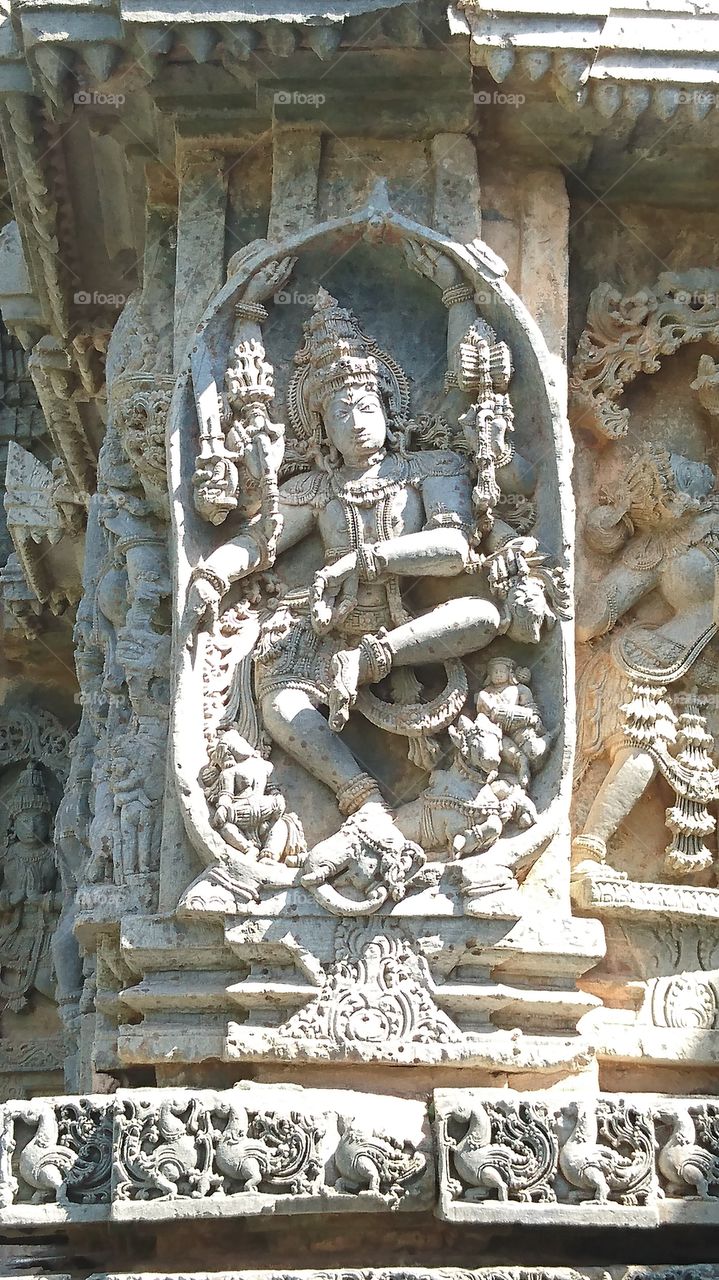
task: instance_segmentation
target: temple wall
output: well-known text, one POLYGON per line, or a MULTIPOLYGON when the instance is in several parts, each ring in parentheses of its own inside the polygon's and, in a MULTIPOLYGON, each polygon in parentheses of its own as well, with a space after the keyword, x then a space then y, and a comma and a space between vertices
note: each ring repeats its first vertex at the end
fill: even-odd
POLYGON ((587 6, 330 0, 323 8, 233 7, 10 0, 0 20, 0 1276, 286 1280, 717 1280, 719 1171, 718 621, 719 216, 716 207, 719 10, 716 5, 587 6))

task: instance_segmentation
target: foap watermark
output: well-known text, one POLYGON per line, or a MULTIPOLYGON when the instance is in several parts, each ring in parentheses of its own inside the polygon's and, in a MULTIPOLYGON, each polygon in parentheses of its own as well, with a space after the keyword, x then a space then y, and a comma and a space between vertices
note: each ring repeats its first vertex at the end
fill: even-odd
POLYGON ((293 305, 310 307, 314 307, 317 299, 317 294, 313 292, 306 293, 295 290, 289 291, 285 290, 281 290, 273 295, 273 302, 277 305, 293 305))
POLYGON ((326 101, 326 95, 320 93, 283 90, 274 91, 273 99, 275 106, 307 106, 317 108, 321 107, 326 101))
POLYGON ((719 104, 719 94, 713 91, 696 89, 698 90, 685 90, 678 93, 676 101, 680 105, 687 105, 705 109, 709 109, 715 107, 719 104))
POLYGON ((700 713, 719 710, 719 695, 693 690, 679 691, 671 694, 671 702, 678 712, 696 712, 700 713))
POLYGON ((681 305, 696 309, 704 307, 709 307, 716 308, 719 304, 719 294, 715 291, 693 290, 680 288, 672 293, 672 297, 674 301, 681 305))
POLYGON ((474 104, 480 107, 497 106, 510 106, 518 108, 524 105, 526 101, 525 95, 520 93, 508 93, 497 90, 491 91, 479 91, 474 94, 474 104))
POLYGON ((126 295, 119 293, 83 290, 76 290, 73 296, 73 303, 78 306, 90 306, 120 309, 126 302, 126 295))
POLYGON ((107 93, 96 91, 92 91, 80 90, 74 94, 73 101, 76 106, 90 106, 95 107, 100 106, 109 107, 117 109, 124 105, 126 98, 124 94, 116 93, 107 93))
POLYGON ((501 507, 521 511, 525 509, 532 502, 525 495, 509 492, 508 493, 500 492, 494 505, 497 508, 501 507))

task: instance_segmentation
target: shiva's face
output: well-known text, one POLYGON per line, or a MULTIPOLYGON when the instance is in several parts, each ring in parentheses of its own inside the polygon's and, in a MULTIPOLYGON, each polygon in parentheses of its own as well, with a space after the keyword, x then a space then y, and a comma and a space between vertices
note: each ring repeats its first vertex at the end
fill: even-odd
POLYGON ((324 406, 323 418, 327 436, 348 465, 357 464, 366 461, 385 446, 387 427, 383 406, 377 391, 371 386, 347 386, 337 390, 324 406))

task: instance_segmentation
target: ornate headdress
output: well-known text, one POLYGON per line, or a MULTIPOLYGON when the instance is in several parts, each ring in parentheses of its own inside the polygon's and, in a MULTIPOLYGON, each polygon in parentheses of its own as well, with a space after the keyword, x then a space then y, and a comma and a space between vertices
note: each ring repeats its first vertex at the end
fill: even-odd
MULTIPOLYGON (((700 501, 684 488, 680 486, 675 468, 678 459, 663 448, 644 443, 632 457, 624 477, 624 484, 629 504, 629 516, 640 525, 658 525, 700 508, 700 501)), ((700 464, 693 464, 683 459, 687 470, 694 468, 698 477, 704 469, 700 464)))
POLYGON ((304 343, 295 356, 296 370, 289 383, 287 393, 289 422, 299 443, 314 449, 320 445, 322 431, 321 411, 326 402, 338 389, 348 386, 369 386, 379 394, 385 406, 389 424, 406 413, 409 405, 409 387, 407 378, 400 366, 371 338, 364 333, 354 315, 324 289, 320 287, 311 317, 304 327, 304 343))
POLYGON ((17 779, 9 806, 14 814, 26 811, 40 812, 50 814, 52 810, 41 767, 36 763, 31 761, 23 770, 17 779))

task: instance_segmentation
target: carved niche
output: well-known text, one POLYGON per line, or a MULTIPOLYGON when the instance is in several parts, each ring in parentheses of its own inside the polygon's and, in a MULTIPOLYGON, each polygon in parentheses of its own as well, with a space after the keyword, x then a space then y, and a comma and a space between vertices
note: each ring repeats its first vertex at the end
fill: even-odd
MULTIPOLYGON (((175 725, 175 763, 188 833, 208 870, 187 901, 231 912, 268 891, 300 885, 329 911, 363 916, 450 880, 452 866, 462 859, 476 894, 510 888, 559 827, 564 768, 562 638, 568 598, 559 484, 556 455, 539 469, 524 452, 534 432, 551 432, 551 401, 544 399, 545 420, 527 433, 513 423, 511 347, 477 311, 473 299, 479 268, 423 232, 387 215, 387 230, 415 269, 440 286, 448 315, 447 419, 410 406, 408 375, 342 301, 320 288, 285 388, 286 410, 271 407, 280 394, 262 334, 266 301, 289 277, 296 253, 332 237, 333 230, 247 254, 203 321, 191 361, 196 410, 179 394, 173 433, 176 505, 178 668, 175 725), (388 780, 375 775, 350 744, 352 718, 370 726, 387 757, 409 761, 401 802, 387 805, 388 780), (480 682, 464 661, 481 652, 488 667, 480 682)), ((497 311, 508 306, 498 284, 497 311)))
MULTIPOLYGON (((526 945, 519 922, 532 921, 542 955, 560 952, 573 980, 597 949, 597 934, 577 947, 561 895, 548 894, 557 930, 546 929, 547 877, 569 875, 567 822, 572 746, 572 688, 569 614, 572 526, 565 430, 539 333, 503 279, 503 266, 480 242, 459 246, 385 208, 370 207, 279 244, 257 242, 232 260, 229 281, 204 313, 173 400, 169 433, 175 592, 173 769, 186 830, 203 869, 181 896, 179 917, 224 919, 231 950, 259 961, 265 954, 306 991, 305 1009, 277 1006, 286 983, 262 992, 268 1011, 229 1025, 225 1056, 426 1057, 426 1053, 489 1061, 490 1044, 459 1026, 444 978, 468 961, 469 917, 488 921, 482 946, 503 932, 514 955, 526 945), (417 274, 440 358, 433 363, 393 314, 418 287, 417 274), (370 291, 358 295, 351 276, 329 271, 343 236, 360 247, 370 291), (315 284, 302 326, 282 303, 291 274, 315 284), (546 871, 534 881, 529 873, 544 858, 546 871)), ((580 1042, 550 1037, 545 1059, 580 1062, 580 1042)), ((514 1062, 544 1060, 545 1049, 510 1049, 496 1050, 514 1062)), ((576 1029, 576 1005, 553 1028, 576 1029)), ((233 986, 233 1001, 245 1002, 243 980, 233 986)), ((489 998, 480 982, 467 1000, 489 998)))
POLYGON ((581 805, 583 830, 575 840, 576 863, 587 873, 616 864, 611 851, 621 824, 630 817, 657 778, 662 780, 667 841, 659 860, 650 852, 657 826, 635 830, 624 846, 635 879, 705 885, 713 883, 716 850, 714 806, 719 795, 719 769, 715 755, 718 695, 715 655, 717 626, 714 598, 719 562, 719 509, 715 473, 703 459, 709 456, 711 404, 704 393, 711 381, 706 352, 700 356, 698 377, 686 387, 687 366, 663 369, 665 394, 671 397, 673 428, 664 414, 658 434, 652 435, 650 401, 639 398, 633 414, 619 402, 625 386, 640 373, 659 375, 661 355, 676 355, 686 343, 719 342, 719 274, 694 272, 660 278, 656 289, 622 300, 607 286, 599 286, 590 303, 587 329, 580 340, 572 381, 577 428, 590 424, 606 443, 594 465, 593 496, 581 526, 582 577, 579 590, 578 639, 586 648, 581 655, 579 683, 580 725, 578 771, 579 785, 597 760, 610 764, 595 794, 581 805))
POLYGON ((34 990, 51 999, 55 999, 55 976, 51 942, 62 906, 61 881, 53 844, 53 820, 69 767, 70 736, 51 712, 27 707, 5 707, 0 714, 0 786, 2 793, 0 847, 2 851, 0 870, 0 1004, 4 1010, 16 1013, 26 1009, 34 990))
POLYGON ((705 347, 719 343, 719 273, 699 270, 660 278, 656 286, 627 299, 605 284, 594 292, 573 370, 573 424, 578 434, 577 474, 587 499, 578 534, 578 745, 573 852, 573 895, 576 905, 607 920, 607 958, 586 984, 604 1004, 584 1027, 596 1037, 601 1057, 612 1060, 715 1062, 717 1047, 717 962, 714 936, 718 910, 716 816, 719 789, 716 583, 719 564, 719 503, 713 453, 716 363, 705 347), (617 972, 631 976, 629 1004, 617 987, 617 972))

